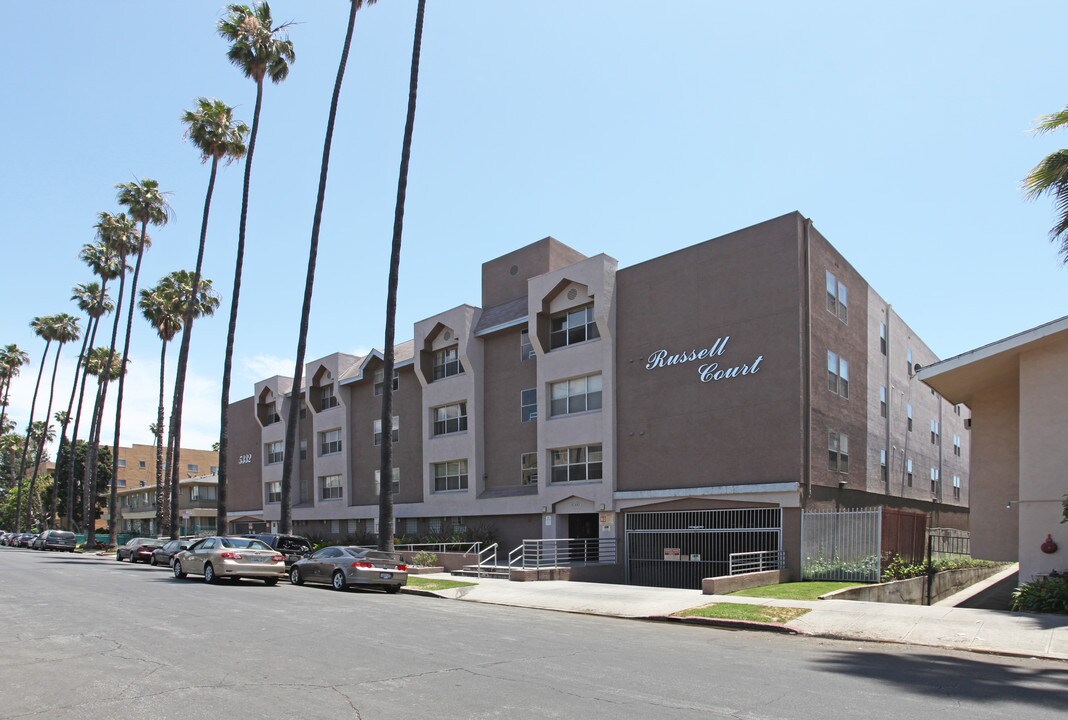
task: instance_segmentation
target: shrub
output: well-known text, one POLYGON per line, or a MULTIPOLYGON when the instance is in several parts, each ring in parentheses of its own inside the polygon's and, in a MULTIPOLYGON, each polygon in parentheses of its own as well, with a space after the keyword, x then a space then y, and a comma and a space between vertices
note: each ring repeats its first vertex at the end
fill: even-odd
POLYGON ((421 551, 414 554, 411 559, 411 563, 416 566, 427 567, 438 566, 438 556, 434 553, 425 551, 421 551))
POLYGON ((866 579, 877 575, 879 566, 879 556, 873 555, 854 560, 843 560, 837 556, 832 558, 806 558, 803 565, 803 579, 807 580, 818 579, 829 579, 846 575, 851 575, 862 579, 866 579))
MULTIPOLYGON (((928 566, 926 561, 911 563, 904 560, 899 555, 895 555, 882 574, 882 582, 887 582, 924 576, 928 574, 928 566)), ((998 562, 961 557, 952 559, 943 558, 934 560, 930 565, 934 572, 940 572, 970 568, 995 567, 1003 564, 998 562)))
POLYGON ((1068 614, 1068 577, 1061 576, 1042 579, 1024 584, 1013 591, 1011 609, 1015 611, 1042 612, 1049 613, 1068 614))

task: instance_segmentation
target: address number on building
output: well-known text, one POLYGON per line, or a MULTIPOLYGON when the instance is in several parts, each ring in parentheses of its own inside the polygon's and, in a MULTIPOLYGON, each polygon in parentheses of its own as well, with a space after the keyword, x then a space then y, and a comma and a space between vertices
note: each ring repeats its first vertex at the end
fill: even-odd
POLYGON ((238 459, 238 464, 250 464, 252 461, 252 454, 251 453, 247 454, 240 455, 238 459))

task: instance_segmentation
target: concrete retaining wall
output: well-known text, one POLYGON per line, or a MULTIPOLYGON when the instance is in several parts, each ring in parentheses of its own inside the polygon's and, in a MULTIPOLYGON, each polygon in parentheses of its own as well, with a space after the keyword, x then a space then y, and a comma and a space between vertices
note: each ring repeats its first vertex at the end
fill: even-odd
POLYGON ((702 579, 702 593, 708 595, 722 595, 737 591, 765 585, 790 582, 791 574, 788 569, 782 569, 707 578, 702 579))
MULTIPOLYGON (((434 553, 437 557, 437 563, 444 569, 437 572, 450 572, 461 569, 467 565, 473 565, 478 563, 478 555, 471 553, 440 552, 434 553)), ((406 562, 411 563, 414 556, 418 553, 414 551, 400 551, 406 562)))
MULTIPOLYGON (((885 583, 861 586, 838 591, 825 595, 820 599, 837 599, 919 605, 924 603, 927 580, 926 576, 885 583)), ((935 575, 932 591, 932 604, 1003 570, 1005 566, 984 568, 971 568, 941 572, 935 575)))

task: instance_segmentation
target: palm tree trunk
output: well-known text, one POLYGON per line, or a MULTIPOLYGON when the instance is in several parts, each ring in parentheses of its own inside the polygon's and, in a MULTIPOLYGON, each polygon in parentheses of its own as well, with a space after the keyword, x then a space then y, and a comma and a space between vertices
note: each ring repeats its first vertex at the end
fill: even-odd
POLYGON ((392 551, 393 545, 392 439, 393 393, 392 380, 395 362, 394 348, 399 270, 407 182, 416 108, 421 41, 425 9, 425 0, 418 1, 412 56, 408 107, 403 139, 388 282, 385 335, 383 351, 384 364, 383 371, 384 383, 381 418, 382 434, 380 472, 380 495, 378 549, 392 551))
POLYGON ((216 532, 220 535, 227 535, 227 498, 228 418, 229 395, 231 382, 232 362, 242 277, 251 171, 257 136, 262 102, 263 88, 262 77, 257 82, 257 90, 249 142, 245 161, 245 165, 234 278, 222 380, 219 447, 219 463, 217 491, 217 521, 216 532))
POLYGON ((112 463, 112 478, 109 495, 109 545, 117 545, 117 482, 122 413, 125 375, 128 358, 134 314, 136 307, 136 295, 138 280, 143 258, 145 237, 147 230, 147 220, 143 220, 141 228, 137 257, 131 282, 130 297, 124 344, 116 397, 116 408, 112 463))
POLYGON ((167 436, 166 459, 164 467, 164 517, 166 525, 166 535, 172 537, 173 528, 173 524, 170 519, 171 517, 170 510, 171 506, 170 493, 171 482, 170 479, 170 469, 172 465, 173 455, 173 437, 169 428, 167 436))
POLYGON ((163 512, 164 508, 163 491, 163 465, 164 409, 165 387, 165 373, 167 341, 163 340, 162 345, 160 364, 160 382, 156 429, 156 527, 157 533, 161 533, 163 528, 163 512))
POLYGON ((171 420, 171 432, 173 440, 173 463, 168 469, 172 479, 171 492, 171 538, 177 539, 177 520, 179 480, 177 470, 180 460, 181 427, 187 364, 196 306, 199 298, 199 285, 202 274, 202 268, 210 210, 219 158, 213 156, 208 186, 205 198, 197 259, 194 274, 192 293, 186 307, 181 344, 176 369, 176 375, 171 420))
POLYGON ((291 401, 288 409, 284 451, 279 532, 286 534, 291 532, 292 499, 291 495, 292 473, 296 442, 296 434, 301 398, 301 387, 316 264, 318 243, 329 168, 330 153, 338 103, 352 38, 358 5, 350 0, 350 10, 344 43, 329 110, 309 251, 309 257, 297 346, 297 356, 294 369, 291 401))
POLYGON ((26 511, 26 524, 29 528, 31 521, 31 500, 34 494, 44 447, 47 441, 49 424, 51 416, 51 410, 54 397, 55 382, 63 344, 61 341, 57 348, 57 353, 55 357, 50 385, 48 401, 46 409, 43 431, 38 441, 36 450, 33 470, 29 487, 29 494, 26 511))
POLYGON ((105 398, 103 374, 98 379, 90 425, 90 429, 83 469, 83 524, 86 535, 85 548, 92 548, 96 547, 95 532, 96 510, 96 471, 97 451, 99 440, 99 423, 105 398))
POLYGON ((6 409, 8 405, 11 377, 9 374, 3 381, 3 385, 2 400, 0 400, 0 436, 4 435, 4 431, 6 419, 6 409))
POLYGON ((51 341, 46 342, 45 351, 43 355, 31 403, 30 415, 24 440, 21 459, 17 479, 16 527, 16 531, 21 532, 23 528, 21 521, 22 499, 22 491, 27 452, 31 434, 36 401, 46 359, 51 341))
MULTIPOLYGON (((90 332, 93 326, 93 318, 91 313, 87 313, 87 322, 86 329, 76 365, 72 389, 69 399, 64 421, 61 426, 60 441, 56 454, 57 470, 59 458, 62 454, 65 443, 67 430, 70 422, 71 414, 82 368, 87 356, 87 350, 89 346, 90 332)), ((55 529, 55 519, 57 512, 57 500, 60 484, 59 479, 54 472, 52 499, 50 513, 51 521, 50 528, 55 529)), ((72 513, 72 508, 68 494, 66 511, 68 519, 72 513)), ((68 459, 68 465, 73 461, 73 454, 68 459)))
MULTIPOLYGON (((70 461, 68 465, 68 483, 67 487, 68 509, 68 530, 71 530, 74 522, 74 511, 75 467, 75 454, 77 450, 77 440, 86 386, 89 375, 87 371, 83 370, 78 397, 78 401, 74 419, 74 425, 71 433, 70 450, 70 461)), ((100 316, 92 324, 90 337, 87 350, 91 351, 94 346, 96 334, 100 324, 100 316)), ((103 293, 106 284, 102 288, 103 293)), ((88 351, 85 357, 88 358, 88 351)))

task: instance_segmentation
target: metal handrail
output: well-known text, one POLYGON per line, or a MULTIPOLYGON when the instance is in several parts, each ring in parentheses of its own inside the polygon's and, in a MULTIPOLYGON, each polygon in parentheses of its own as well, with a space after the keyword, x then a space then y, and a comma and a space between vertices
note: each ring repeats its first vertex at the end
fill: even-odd
POLYGON ((769 570, 776 570, 785 568, 785 550, 777 550, 773 551, 758 551, 735 553, 729 553, 729 574, 732 575, 751 572, 759 572, 769 570))
POLYGON ((524 568, 554 567, 595 564, 614 564, 616 560, 616 540, 612 538, 557 538, 553 539, 524 540, 523 545, 511 552, 509 556, 509 566, 519 565, 524 568))
POLYGON ((482 577, 483 567, 487 565, 494 568, 497 564, 497 553, 498 543, 494 543, 478 553, 478 561, 477 568, 478 576, 482 577))
POLYGON ((524 545, 522 544, 509 552, 508 559, 508 564, 509 568, 520 566, 523 559, 524 545))
POLYGON ((426 550, 432 552, 458 552, 464 554, 477 554, 481 552, 482 541, 474 542, 452 542, 430 543, 417 543, 397 545, 393 548, 398 551, 413 551, 426 550), (466 548, 457 550, 448 549, 453 547, 466 548))

